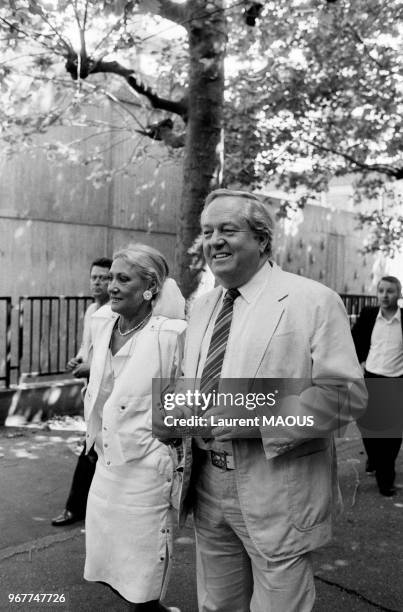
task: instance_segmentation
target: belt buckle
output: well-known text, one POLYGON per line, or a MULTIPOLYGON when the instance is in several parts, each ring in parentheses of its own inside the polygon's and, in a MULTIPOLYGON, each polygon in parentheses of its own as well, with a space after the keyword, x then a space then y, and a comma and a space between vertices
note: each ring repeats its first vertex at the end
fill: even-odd
POLYGON ((234 461, 233 456, 224 451, 220 452, 221 451, 216 451, 210 450, 211 461, 214 466, 223 470, 228 470, 235 469, 234 461))

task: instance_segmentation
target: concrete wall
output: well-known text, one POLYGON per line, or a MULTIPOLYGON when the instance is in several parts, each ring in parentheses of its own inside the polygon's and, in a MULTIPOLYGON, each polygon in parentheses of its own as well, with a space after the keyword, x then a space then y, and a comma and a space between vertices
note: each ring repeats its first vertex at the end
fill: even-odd
MULTIPOLYGON (((0 295, 11 295, 14 300, 20 295, 88 294, 88 268, 92 260, 103 255, 111 255, 113 251, 132 241, 144 242, 160 248, 173 263, 176 220, 176 207, 181 189, 181 170, 178 162, 162 163, 164 149, 159 143, 149 145, 148 159, 137 159, 110 182, 97 187, 88 179, 89 166, 68 163, 64 158, 57 164, 57 153, 44 151, 39 147, 44 141, 68 143, 76 139, 83 139, 82 150, 84 155, 90 154, 92 145, 98 143, 87 128, 55 128, 37 140, 38 148, 32 153, 23 153, 10 159, 0 159, 0 260, 2 271, 0 295)), ((138 137, 126 132, 126 140, 110 149, 107 155, 107 166, 111 169, 121 168, 138 145, 138 137)), ((116 120, 112 110, 107 108, 98 113, 100 119, 116 120)), ((107 149, 113 143, 104 136, 99 149, 107 149)))
POLYGON ((312 206, 308 205, 292 219, 281 220, 277 226, 274 251, 276 261, 286 270, 318 280, 340 293, 367 294, 374 294, 377 280, 385 273, 387 262, 381 255, 372 256, 360 254, 367 232, 357 229, 357 221, 353 212, 320 206, 312 206))

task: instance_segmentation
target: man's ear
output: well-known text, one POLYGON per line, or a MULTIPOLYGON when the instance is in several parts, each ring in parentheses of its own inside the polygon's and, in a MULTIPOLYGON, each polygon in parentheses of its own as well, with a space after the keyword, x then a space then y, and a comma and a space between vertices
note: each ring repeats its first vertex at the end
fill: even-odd
POLYGON ((269 236, 260 234, 256 236, 257 242, 258 240, 259 246, 260 254, 263 254, 264 253, 269 241, 269 236))

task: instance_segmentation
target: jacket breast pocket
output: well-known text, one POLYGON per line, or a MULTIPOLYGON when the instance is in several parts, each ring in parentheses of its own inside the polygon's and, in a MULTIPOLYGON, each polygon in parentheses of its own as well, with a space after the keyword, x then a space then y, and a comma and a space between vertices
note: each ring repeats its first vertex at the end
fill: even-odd
POLYGON ((120 445, 122 454, 126 461, 133 459, 140 458, 148 453, 154 442, 152 435, 152 406, 151 395, 147 395, 140 397, 122 397, 113 407, 114 415, 115 429, 120 445))

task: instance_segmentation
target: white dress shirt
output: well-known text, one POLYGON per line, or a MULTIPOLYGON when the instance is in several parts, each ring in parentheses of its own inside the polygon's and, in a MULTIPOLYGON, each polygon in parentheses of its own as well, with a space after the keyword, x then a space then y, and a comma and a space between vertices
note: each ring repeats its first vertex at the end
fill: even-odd
MULTIPOLYGON (((239 362, 238 355, 243 349, 248 332, 246 324, 253 311, 254 306, 258 299, 263 289, 267 276, 271 271, 271 266, 267 261, 247 283, 238 288, 240 295, 234 302, 232 321, 221 373, 221 378, 242 378, 242 373, 239 369, 239 362)), ((213 312, 201 345, 200 356, 198 367, 197 377, 201 378, 214 328, 215 321, 221 309, 226 292, 224 291, 213 312)))
POLYGON ((403 375, 403 344, 400 307, 398 308, 392 318, 388 320, 382 314, 381 309, 379 310, 371 336, 371 343, 365 367, 367 371, 387 377, 398 377, 403 375))
POLYGON ((91 322, 92 315, 98 310, 99 306, 96 302, 89 304, 84 316, 83 329, 82 342, 79 350, 75 358, 81 358, 84 363, 91 362, 92 346, 91 322))

